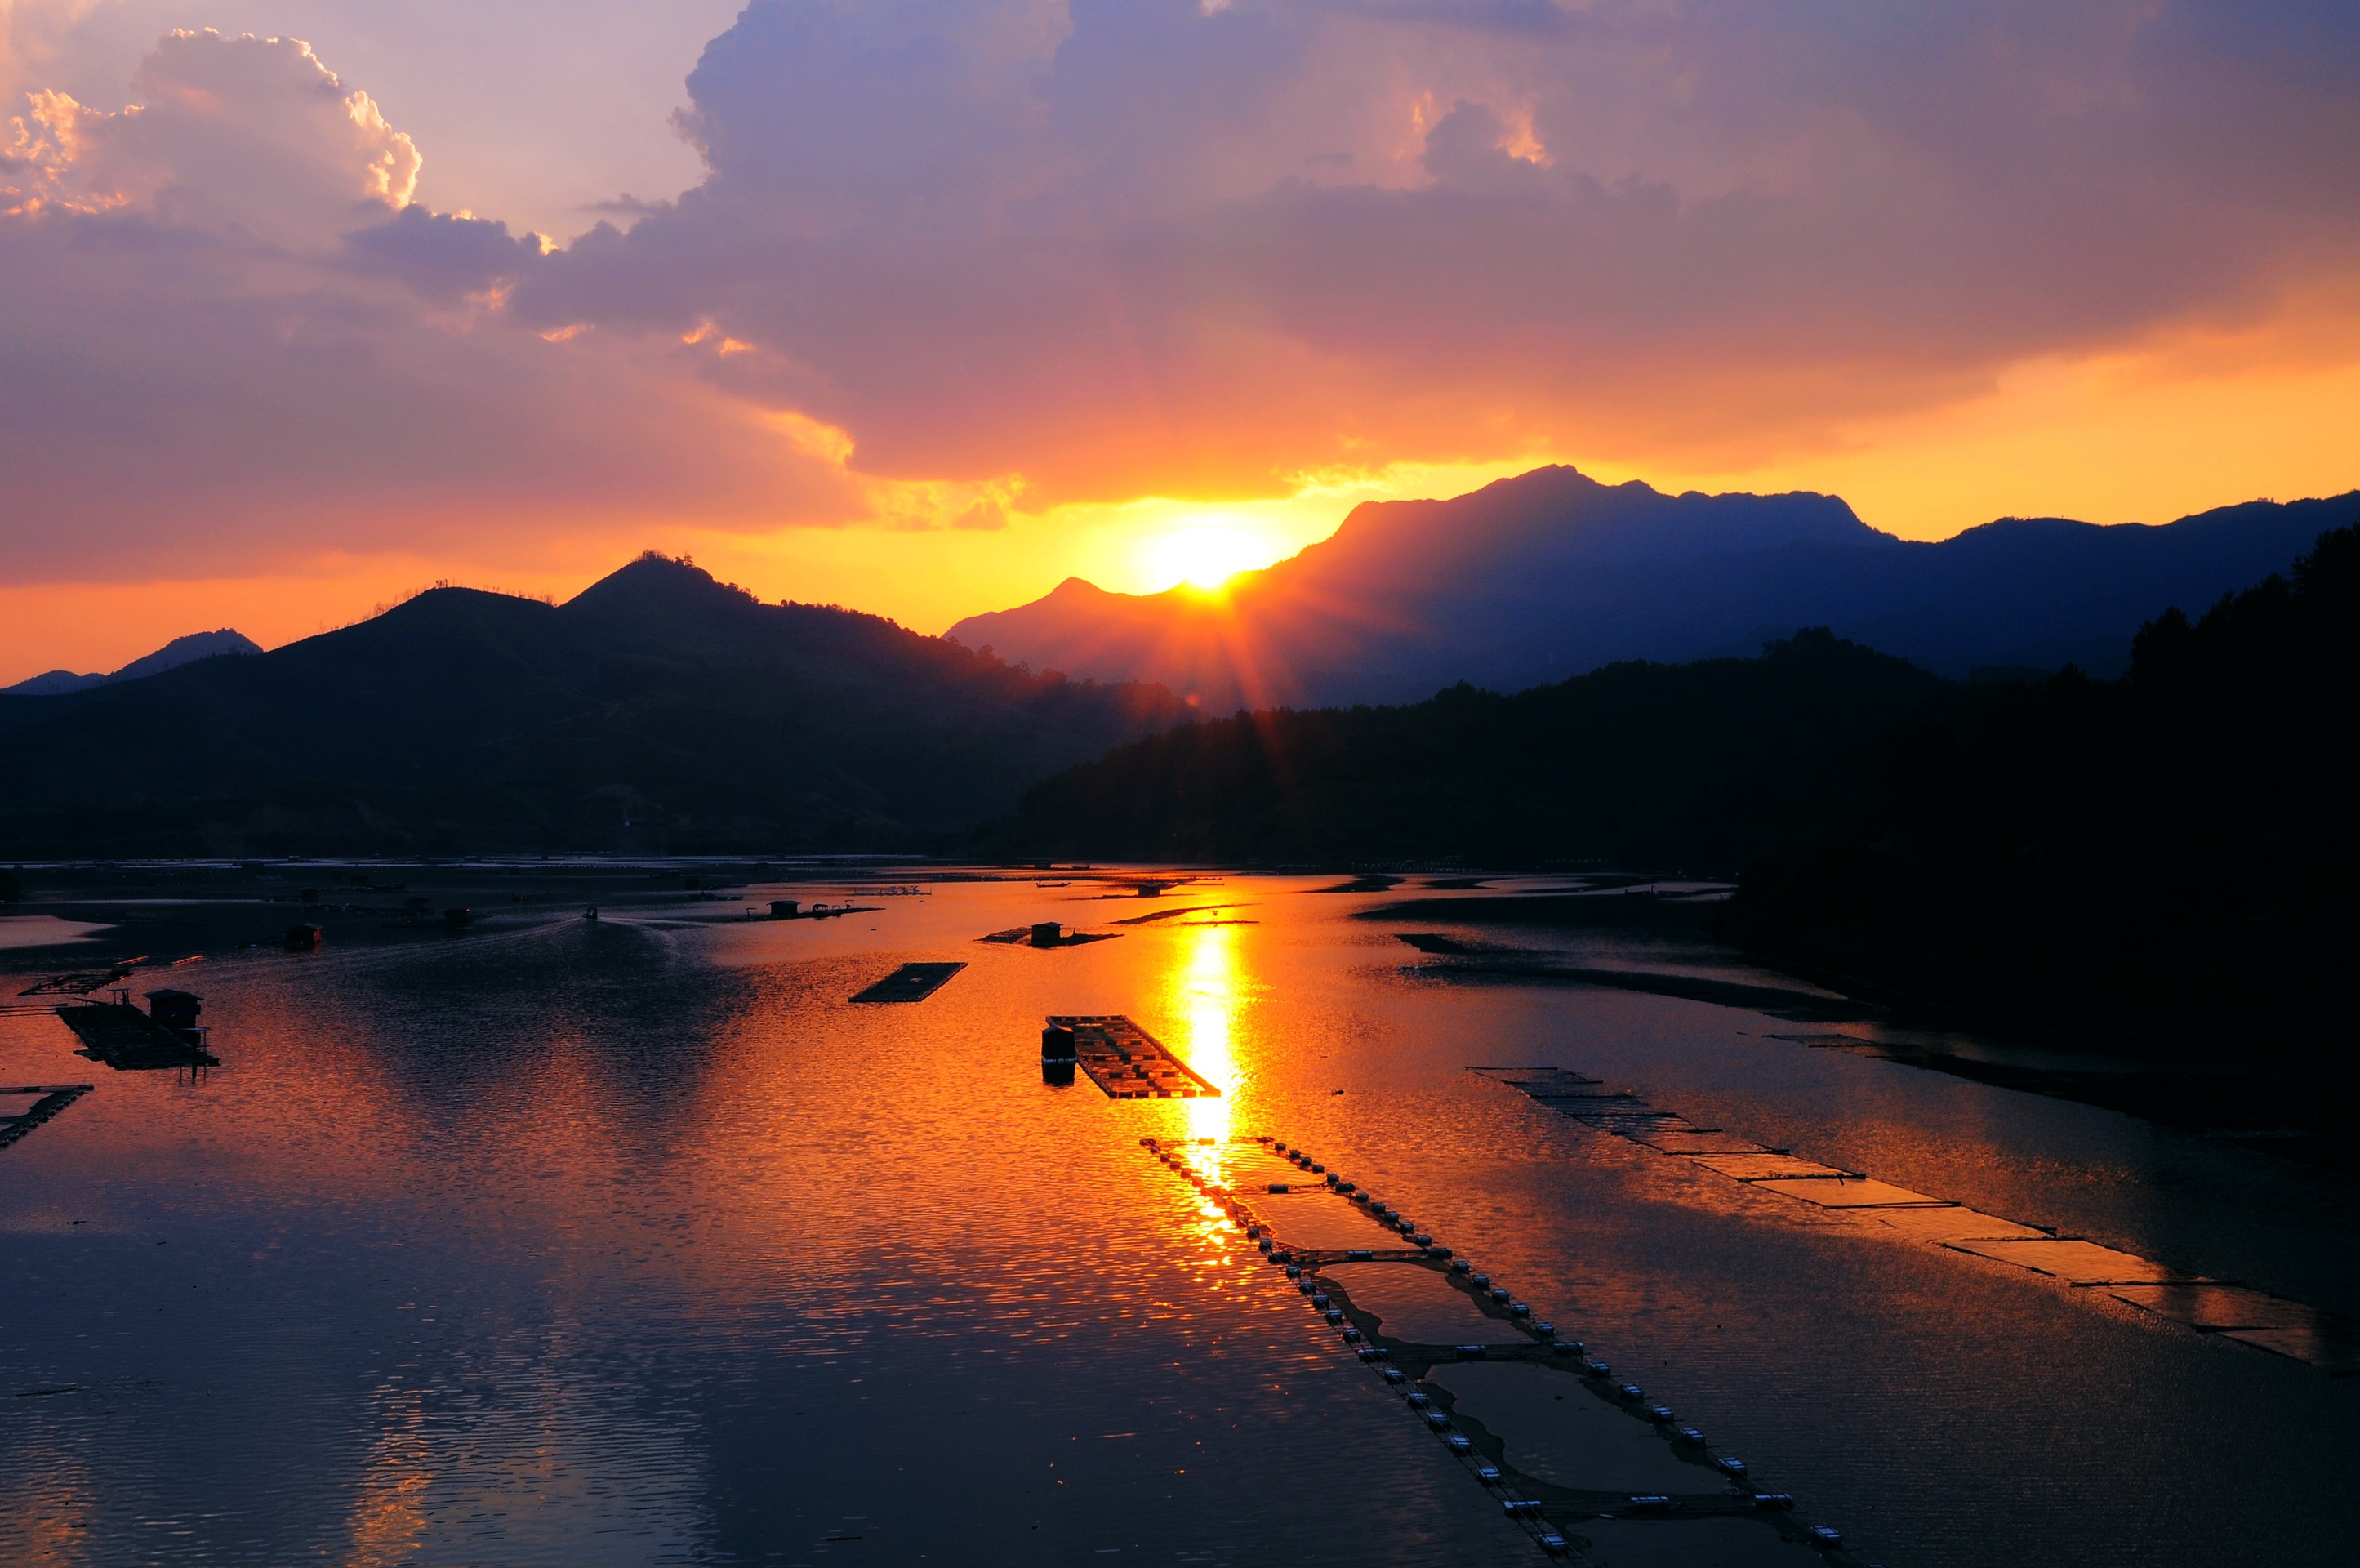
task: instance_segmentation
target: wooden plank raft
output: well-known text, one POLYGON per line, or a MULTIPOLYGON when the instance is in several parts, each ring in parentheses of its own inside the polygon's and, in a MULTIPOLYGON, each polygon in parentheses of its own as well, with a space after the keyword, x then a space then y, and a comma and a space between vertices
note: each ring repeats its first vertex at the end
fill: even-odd
POLYGON ((1120 1015, 1052 1015, 1047 1023, 1074 1030, 1078 1067, 1109 1097, 1117 1099, 1148 1099, 1218 1097, 1220 1091, 1192 1069, 1127 1017, 1120 1015))
POLYGON ((858 1003, 913 1003, 924 1000, 967 966, 962 962, 908 962, 852 997, 848 1001, 858 1003))
POLYGON ((84 1043, 80 1054, 120 1070, 219 1065, 218 1059, 200 1046, 127 1003, 60 1004, 57 1013, 84 1043))

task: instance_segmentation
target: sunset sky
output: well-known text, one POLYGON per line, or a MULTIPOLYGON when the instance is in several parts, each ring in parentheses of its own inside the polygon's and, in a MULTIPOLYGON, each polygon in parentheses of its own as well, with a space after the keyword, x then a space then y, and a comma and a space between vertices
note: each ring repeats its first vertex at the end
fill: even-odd
POLYGON ((1157 590, 1205 562, 1258 565, 1326 534, 1360 499, 1450 494, 1548 460, 1674 488, 1832 490, 1877 528, 1928 538, 2013 513, 2155 521, 2229 501, 2344 492, 2360 474, 2360 6, 2134 0, 1960 6, 1666 0, 0 0, 0 685, 54 666, 105 670, 185 631, 233 625, 269 646, 352 620, 432 579, 565 596, 649 546, 683 554, 767 597, 847 603, 932 631, 1081 576, 1117 590, 1157 590))

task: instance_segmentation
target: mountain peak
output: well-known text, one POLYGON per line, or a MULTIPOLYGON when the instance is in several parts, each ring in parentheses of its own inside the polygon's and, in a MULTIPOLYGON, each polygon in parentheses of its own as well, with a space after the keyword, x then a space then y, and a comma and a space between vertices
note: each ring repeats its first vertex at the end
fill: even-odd
POLYGON ((1736 653, 1812 625, 1956 675, 1983 665, 2119 667, 2137 627, 2163 603, 2204 603, 2283 566, 2324 528, 2349 519, 2348 500, 2246 506, 2155 528, 2102 528, 2059 520, 2006 520, 1939 543, 1908 543, 1868 526, 1841 497, 1819 493, 1666 493, 1638 480, 1608 484, 1569 466, 1550 465, 1452 499, 1369 501, 1355 507, 1334 534, 1270 568, 1238 575, 1214 613, 1199 595, 1091 596, 1066 585, 1042 601, 960 621, 948 634, 968 645, 992 644, 1001 657, 1107 680, 1146 679, 1198 696, 1206 707, 1401 701, 1462 678, 1505 691, 1553 681, 1620 659, 1684 660, 1736 653))
POLYGON ((679 613, 758 604, 756 597, 734 584, 723 584, 687 557, 670 557, 650 550, 586 588, 562 608, 571 617, 614 614, 679 613))
POLYGON ((117 682, 146 678, 201 659, 223 655, 250 655, 264 652, 257 643, 232 629, 186 634, 109 674, 80 674, 62 669, 49 671, 0 690, 0 695, 38 696, 60 695, 117 682))

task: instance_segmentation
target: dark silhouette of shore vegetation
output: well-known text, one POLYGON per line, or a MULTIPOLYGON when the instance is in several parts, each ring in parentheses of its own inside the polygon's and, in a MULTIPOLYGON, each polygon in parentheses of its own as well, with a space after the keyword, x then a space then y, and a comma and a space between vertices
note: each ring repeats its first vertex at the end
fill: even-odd
MULTIPOLYGON (((2325 534, 2291 568, 2191 617, 2168 609, 2138 631, 2124 677, 2098 680, 2071 666, 2049 675, 1951 682, 1818 629, 1768 645, 1760 657, 1670 664, 1627 663, 1507 696, 1459 685, 1407 707, 1251 712, 1143 739, 1041 784, 984 843, 1011 852, 1338 866, 1448 860, 1502 870, 1580 860, 1735 879, 1733 901, 1648 916, 1699 924, 1794 968, 1940 1014, 2088 1043, 2246 1055, 2355 1083, 2343 1018, 2355 862, 2350 783, 2360 535, 2349 527, 2325 534)), ((1639 917, 1630 901, 1500 899, 1498 916, 1522 920, 1639 917)))

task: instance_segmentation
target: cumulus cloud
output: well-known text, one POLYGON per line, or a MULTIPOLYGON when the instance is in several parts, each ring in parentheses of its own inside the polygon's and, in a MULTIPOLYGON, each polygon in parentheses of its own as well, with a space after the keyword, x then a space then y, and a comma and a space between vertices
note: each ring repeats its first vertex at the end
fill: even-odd
POLYGON ((734 394, 785 401, 856 436, 861 466, 893 475, 1024 475, 1039 499, 1213 489, 1268 492, 1275 476, 1371 456, 1448 459, 1534 444, 1749 459, 1819 437, 1833 421, 1961 395, 2021 358, 2124 342, 2165 324, 2261 311, 2282 291, 2349 271, 2360 213, 2360 17, 2347 5, 2244 6, 2204 0, 1884 9, 1781 0, 1233 0, 756 1, 705 53, 682 124, 707 158, 708 180, 629 230, 595 230, 520 284, 515 308, 538 321, 670 334, 706 323, 768 356, 734 394))
POLYGON ((408 204, 422 160, 410 138, 389 126, 366 93, 347 90, 302 41, 285 38, 228 40, 210 30, 168 34, 140 68, 132 84, 140 101, 116 113, 95 110, 51 90, 31 94, 29 115, 16 120, 7 163, 0 166, 13 210, 18 216, 53 204, 79 214, 137 207, 174 224, 237 229, 280 247, 318 247, 344 231, 408 204))
POLYGON ((781 433, 771 416, 699 373, 702 349, 678 341, 541 333, 515 324, 500 306, 514 279, 543 259, 543 241, 493 222, 407 205, 421 155, 364 93, 345 87, 300 41, 202 33, 166 36, 133 81, 134 104, 110 112, 41 92, 0 143, 0 546, 16 580, 137 568, 162 573, 330 554, 483 545, 487 534, 636 532, 658 518, 755 528, 863 515, 869 505, 834 452, 781 433))

